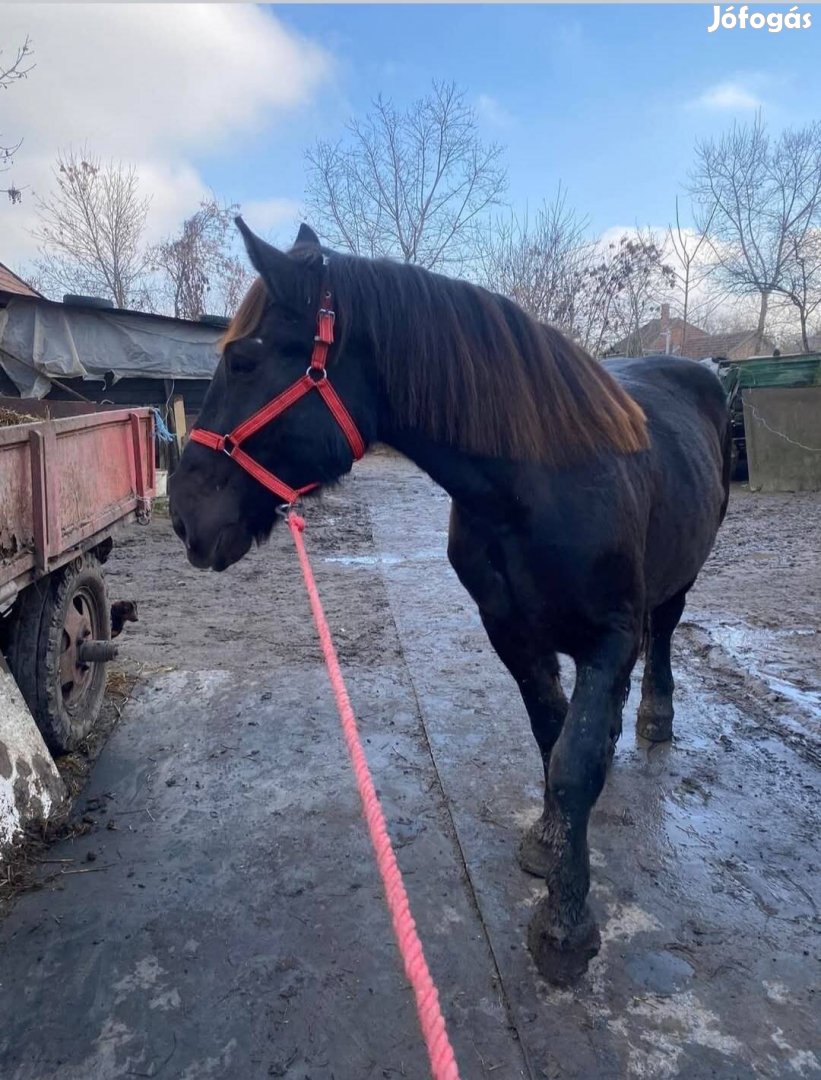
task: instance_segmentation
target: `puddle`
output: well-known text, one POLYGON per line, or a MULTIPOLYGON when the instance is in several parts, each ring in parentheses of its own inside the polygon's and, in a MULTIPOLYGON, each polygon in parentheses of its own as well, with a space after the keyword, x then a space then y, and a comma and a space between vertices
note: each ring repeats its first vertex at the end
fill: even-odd
POLYGON ((816 719, 821 719, 821 689, 811 684, 817 680, 818 665, 812 665, 806 658, 807 648, 801 649, 800 640, 819 636, 815 628, 801 627, 786 629, 755 628, 745 623, 729 623, 698 615, 692 619, 693 624, 707 631, 711 638, 735 661, 749 673, 767 684, 771 690, 807 712, 816 719), (795 668, 803 664, 801 678, 805 685, 800 685, 785 676, 784 668, 795 668))
POLYGON ((625 971, 632 981, 640 990, 664 996, 670 996, 681 991, 693 975, 694 969, 686 960, 665 950, 649 950, 626 956, 625 971))
POLYGON ((432 549, 399 555, 383 553, 379 554, 356 556, 326 556, 323 561, 329 563, 348 565, 375 566, 394 566, 408 563, 435 560, 442 560, 442 549, 432 549))

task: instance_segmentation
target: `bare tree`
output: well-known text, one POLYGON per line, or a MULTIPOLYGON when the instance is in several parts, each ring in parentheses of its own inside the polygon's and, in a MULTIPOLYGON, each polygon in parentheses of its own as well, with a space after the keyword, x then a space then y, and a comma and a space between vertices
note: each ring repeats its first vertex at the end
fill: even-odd
POLYGON ((230 255, 222 268, 220 284, 221 310, 213 313, 225 316, 233 316, 247 292, 254 278, 253 273, 248 270, 245 260, 234 255, 230 255))
POLYGON ((40 245, 40 256, 36 268, 40 279, 50 292, 74 291, 109 297, 117 307, 129 307, 145 294, 145 275, 149 264, 144 244, 144 231, 150 200, 140 195, 138 174, 133 166, 113 162, 102 166, 98 158, 84 150, 77 152, 70 150, 59 154, 54 172, 55 187, 47 196, 37 197, 37 225, 33 232, 40 245))
POLYGON ((679 201, 676 196, 675 205, 675 225, 668 226, 668 238, 678 294, 680 299, 683 323, 680 345, 680 350, 684 352, 691 322, 700 324, 708 320, 713 312, 727 299, 726 290, 707 289, 708 282, 715 277, 719 264, 710 239, 710 228, 717 209, 716 203, 703 214, 700 224, 694 229, 687 229, 681 225, 679 201))
POLYGON ((245 269, 244 263, 229 249, 233 234, 232 222, 239 209, 236 205, 223 206, 213 197, 202 202, 198 210, 184 221, 178 234, 155 246, 150 255, 152 269, 158 274, 160 295, 177 318, 196 319, 205 313, 208 304, 211 314, 227 314, 235 311, 253 276, 245 269))
POLYGON ((479 138, 476 114, 453 84, 435 83, 430 93, 401 112, 380 95, 364 119, 349 122, 347 140, 334 144, 320 141, 307 152, 307 206, 317 227, 332 245, 371 257, 388 256, 434 269, 461 271, 472 262, 483 216, 499 203, 507 182, 498 144, 484 145, 479 138))
POLYGON ((664 261, 664 253, 659 238, 649 229, 638 229, 633 236, 623 235, 617 245, 612 243, 604 259, 591 272, 589 286, 595 319, 599 326, 598 352, 607 340, 611 349, 616 347, 627 355, 642 356, 646 350, 641 330, 657 308, 660 300, 675 284, 675 273, 672 267, 664 261), (601 309, 603 317, 595 315, 596 309, 601 309))
POLYGON ((821 225, 788 239, 788 252, 783 282, 780 291, 798 315, 800 331, 801 348, 806 354, 811 351, 809 327, 816 313, 821 313, 821 225))
POLYGON ((674 284, 675 273, 665 261, 660 242, 651 231, 638 229, 633 236, 625 235, 605 248, 585 237, 587 222, 568 206, 565 192, 560 188, 554 200, 538 210, 533 225, 513 215, 489 231, 480 250, 480 280, 489 288, 505 294, 542 322, 551 323, 578 341, 593 355, 601 355, 616 345, 634 355, 641 355, 644 347, 640 331, 663 294, 674 284))
POLYGON ((575 336, 588 352, 595 356, 601 356, 615 339, 619 321, 616 315, 616 306, 624 286, 624 261, 614 256, 616 245, 612 243, 603 252, 600 245, 592 244, 589 250, 589 260, 580 280, 576 301, 575 324, 575 336))
POLYGON ((715 206, 711 231, 726 283, 738 295, 756 294, 760 299, 757 329, 759 349, 763 341, 771 295, 801 295, 793 288, 801 259, 813 261, 806 249, 812 249, 821 220, 821 123, 815 122, 801 129, 783 131, 775 141, 770 139, 760 112, 751 126, 737 125, 720 139, 700 142, 695 150, 697 158, 690 189, 700 204, 702 216, 707 208, 715 206))
MULTIPOLYGON (((18 47, 14 56, 10 61, 4 63, 2 50, 0 50, 0 90, 5 90, 20 80, 25 79, 34 66, 29 59, 32 54, 32 49, 28 36, 22 45, 18 47)), ((13 163, 16 152, 21 148, 22 138, 15 143, 11 144, 0 143, 0 172, 6 172, 13 163)), ((22 198, 22 191, 14 185, 7 188, 0 189, 9 199, 13 205, 20 202, 22 198)))
POLYGON ((553 325, 572 336, 577 333, 578 302, 581 282, 589 266, 591 246, 585 236, 588 223, 567 204, 567 192, 560 186, 553 200, 542 204, 531 221, 527 214, 522 218, 512 212, 508 218, 494 221, 482 233, 478 247, 478 278, 487 288, 506 295, 539 321, 553 325))

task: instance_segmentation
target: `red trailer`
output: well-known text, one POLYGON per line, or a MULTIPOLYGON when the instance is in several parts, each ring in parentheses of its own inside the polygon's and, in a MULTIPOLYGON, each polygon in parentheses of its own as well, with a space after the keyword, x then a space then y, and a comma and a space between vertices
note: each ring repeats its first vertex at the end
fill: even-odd
POLYGON ((153 412, 149 409, 119 409, 106 406, 0 398, 0 409, 6 426, 0 426, 0 646, 48 746, 57 754, 74 748, 92 730, 105 695, 106 663, 117 654, 111 641, 111 614, 102 567, 112 549, 114 526, 131 520, 148 521, 155 484, 153 412))

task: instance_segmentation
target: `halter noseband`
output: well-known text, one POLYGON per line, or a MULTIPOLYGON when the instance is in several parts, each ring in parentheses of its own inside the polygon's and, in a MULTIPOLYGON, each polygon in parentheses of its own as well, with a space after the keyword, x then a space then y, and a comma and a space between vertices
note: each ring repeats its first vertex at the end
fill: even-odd
POLYGON ((365 443, 352 417, 328 379, 326 364, 328 350, 334 339, 335 312, 332 308, 331 291, 323 290, 321 305, 317 314, 317 328, 309 367, 304 375, 226 435, 221 435, 199 428, 192 429, 190 439, 213 450, 223 452, 265 487, 286 504, 291 505, 303 494, 319 486, 318 482, 309 484, 297 489, 291 487, 267 470, 242 449, 241 444, 312 390, 318 391, 345 435, 355 460, 359 460, 365 453, 365 443))

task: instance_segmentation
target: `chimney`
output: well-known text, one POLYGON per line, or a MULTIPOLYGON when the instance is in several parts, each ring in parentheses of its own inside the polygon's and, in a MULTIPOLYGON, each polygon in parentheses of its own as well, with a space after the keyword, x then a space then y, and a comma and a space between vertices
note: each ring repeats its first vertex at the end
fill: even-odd
POLYGON ((661 306, 660 326, 659 335, 664 341, 664 350, 665 354, 671 354, 671 342, 672 336, 670 328, 670 307, 669 303, 663 303, 661 306))

